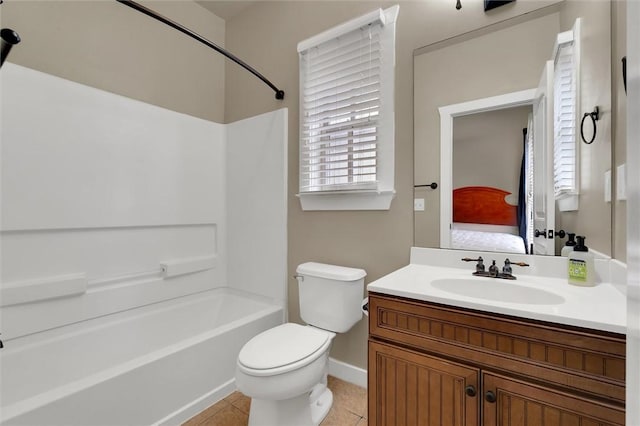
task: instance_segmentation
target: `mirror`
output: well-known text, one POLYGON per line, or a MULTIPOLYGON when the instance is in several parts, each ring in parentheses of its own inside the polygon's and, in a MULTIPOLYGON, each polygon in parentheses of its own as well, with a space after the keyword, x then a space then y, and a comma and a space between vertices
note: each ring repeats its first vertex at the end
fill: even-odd
POLYGON ((445 246, 445 239, 449 239, 448 247, 471 250, 500 251, 525 254, 529 250, 523 242, 529 239, 520 235, 518 224, 518 203, 525 138, 532 130, 528 128, 533 110, 531 104, 470 114, 453 118, 451 175, 452 179, 452 202, 446 209, 451 212, 453 228, 441 237, 441 246, 445 246))
MULTIPOLYGON (((577 156, 578 207, 567 205, 567 201, 557 200, 549 186, 553 178, 553 145, 547 145, 546 154, 533 148, 535 142, 544 135, 553 143, 553 127, 541 123, 554 120, 544 114, 550 110, 540 103, 545 97, 543 72, 550 66, 558 34, 571 29, 579 17, 580 56, 577 83, 578 98, 576 116, 580 117, 597 105, 601 111, 611 109, 610 40, 610 4, 605 2, 573 1, 552 6, 416 50, 414 56, 414 231, 414 246, 525 253, 532 251, 536 254, 557 254, 567 240, 560 231, 586 236, 589 249, 606 257, 611 254, 611 204, 604 199, 604 175, 612 166, 610 118, 603 115, 598 123, 598 140, 589 146, 578 141, 577 156), (535 139, 530 142, 531 176, 537 176, 533 192, 546 188, 544 193, 529 203, 529 244, 525 245, 514 219, 504 220, 500 215, 517 210, 523 156, 527 138, 535 139), (461 219, 459 206, 467 204, 476 216, 461 219), (489 240, 505 237, 510 243, 493 243, 489 240), (538 120, 528 120, 537 110, 538 120), (426 186, 433 182, 439 183, 436 189, 426 186), (450 149, 441 141, 450 138, 450 149), (539 221, 540 215, 554 225, 539 221), (528 137, 522 132, 528 127, 528 137)), ((577 126, 574 130, 579 139, 580 130, 577 126)))

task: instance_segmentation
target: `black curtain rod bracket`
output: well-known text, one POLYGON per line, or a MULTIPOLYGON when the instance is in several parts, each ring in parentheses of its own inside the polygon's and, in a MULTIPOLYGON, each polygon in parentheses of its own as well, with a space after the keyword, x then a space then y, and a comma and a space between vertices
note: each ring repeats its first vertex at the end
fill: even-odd
POLYGON ((228 51, 178 23, 157 13, 154 11, 131 0, 115 0, 120 3, 130 7, 169 26, 183 33, 222 54, 256 76, 272 89, 275 93, 275 98, 279 100, 284 99, 285 92, 278 88, 259 72, 249 65, 228 51))

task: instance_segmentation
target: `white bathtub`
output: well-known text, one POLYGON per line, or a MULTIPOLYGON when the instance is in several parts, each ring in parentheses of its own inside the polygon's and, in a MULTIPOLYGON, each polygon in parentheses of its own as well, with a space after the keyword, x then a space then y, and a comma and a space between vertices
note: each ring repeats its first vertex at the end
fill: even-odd
POLYGON ((0 352, 0 423, 4 425, 126 425, 179 424, 232 391, 237 354, 245 342, 258 333, 283 322, 283 308, 264 299, 226 289, 217 289, 8 341, 0 352))

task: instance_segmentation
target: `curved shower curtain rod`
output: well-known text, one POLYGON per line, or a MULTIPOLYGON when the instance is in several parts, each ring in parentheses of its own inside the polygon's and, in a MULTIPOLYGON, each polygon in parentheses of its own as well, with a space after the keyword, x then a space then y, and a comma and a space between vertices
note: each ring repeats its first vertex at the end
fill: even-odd
MULTIPOLYGON (((4 28, 0 30, 0 68, 1 68, 13 46, 19 43, 21 40, 18 34, 14 31, 8 28, 4 28)), ((0 0, 0 4, 3 2, 0 0)))
MULTIPOLYGON (((2 28, 0 31, 0 68, 1 68, 6 59, 14 45, 18 44, 21 40, 19 36, 16 32, 11 29, 7 28, 2 28)), ((0 0, 0 5, 3 4, 3 0, 0 0)), ((1 346, 1 340, 0 343, 1 346)))
POLYGON ((148 8, 130 0, 115 0, 120 3, 130 7, 171 27, 189 36, 215 50, 249 71, 261 80, 273 90, 274 90, 276 99, 281 100, 284 98, 284 91, 279 89, 265 77, 260 73, 249 65, 231 53, 220 47, 191 30, 163 16, 148 8))

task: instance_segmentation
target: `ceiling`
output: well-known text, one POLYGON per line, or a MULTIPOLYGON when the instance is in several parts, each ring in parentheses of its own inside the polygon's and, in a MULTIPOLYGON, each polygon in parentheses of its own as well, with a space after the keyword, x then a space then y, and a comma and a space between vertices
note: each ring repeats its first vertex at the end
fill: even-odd
POLYGON ((256 3, 256 1, 244 0, 228 0, 224 1, 212 0, 200 0, 196 2, 219 17, 227 21, 231 19, 249 7, 256 3))

